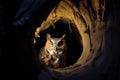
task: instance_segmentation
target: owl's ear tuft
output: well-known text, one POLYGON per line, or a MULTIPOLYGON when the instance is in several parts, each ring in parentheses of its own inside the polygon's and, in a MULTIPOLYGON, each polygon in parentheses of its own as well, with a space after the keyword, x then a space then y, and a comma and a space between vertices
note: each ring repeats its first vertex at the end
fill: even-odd
POLYGON ((51 37, 51 36, 48 32, 46 35, 46 39, 50 39, 51 37))
POLYGON ((64 39, 65 39, 66 35, 65 33, 63 36, 62 34, 61 40, 64 39))

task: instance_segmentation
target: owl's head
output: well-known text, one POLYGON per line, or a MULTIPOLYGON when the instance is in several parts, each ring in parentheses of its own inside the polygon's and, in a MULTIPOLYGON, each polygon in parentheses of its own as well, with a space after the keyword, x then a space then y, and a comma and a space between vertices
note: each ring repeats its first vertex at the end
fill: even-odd
POLYGON ((63 54, 65 49, 66 49, 66 42, 65 38, 66 34, 65 34, 58 38, 54 37, 51 37, 51 35, 47 33, 46 37, 47 41, 45 47, 48 52, 52 55, 55 56, 59 56, 63 54))

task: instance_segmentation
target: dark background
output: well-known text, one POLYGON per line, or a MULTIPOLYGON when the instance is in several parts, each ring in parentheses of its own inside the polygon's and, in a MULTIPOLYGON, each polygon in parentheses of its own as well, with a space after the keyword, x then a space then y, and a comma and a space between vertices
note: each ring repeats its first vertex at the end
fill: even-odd
POLYGON ((42 19, 46 18, 49 12, 58 2, 59 1, 54 0, 54 2, 52 2, 45 0, 7 0, 0 0, 0 71, 1 75, 0 76, 0 80, 12 79, 19 80, 19 79, 22 80, 26 79, 27 80, 34 80, 36 77, 38 73, 39 69, 35 58, 35 54, 33 52, 33 48, 31 42, 31 38, 33 38, 33 31, 34 31, 36 26, 40 24, 42 19), (47 6, 44 6, 45 5, 47 6))

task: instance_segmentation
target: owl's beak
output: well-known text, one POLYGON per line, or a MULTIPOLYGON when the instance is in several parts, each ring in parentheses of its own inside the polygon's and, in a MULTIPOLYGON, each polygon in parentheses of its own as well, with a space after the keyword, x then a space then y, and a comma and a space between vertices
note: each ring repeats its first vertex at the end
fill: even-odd
POLYGON ((54 50, 57 51, 58 49, 58 47, 54 47, 54 50))

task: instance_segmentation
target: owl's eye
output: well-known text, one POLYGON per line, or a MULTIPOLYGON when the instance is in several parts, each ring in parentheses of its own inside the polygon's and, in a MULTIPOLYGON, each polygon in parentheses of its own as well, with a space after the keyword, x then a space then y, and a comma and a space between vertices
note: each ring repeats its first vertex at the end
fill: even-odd
POLYGON ((49 44, 52 45, 53 45, 53 43, 50 39, 49 41, 49 44))
POLYGON ((60 41, 58 44, 58 46, 62 46, 63 45, 63 41, 60 41))
POLYGON ((51 42, 50 43, 53 47, 53 43, 51 42))

